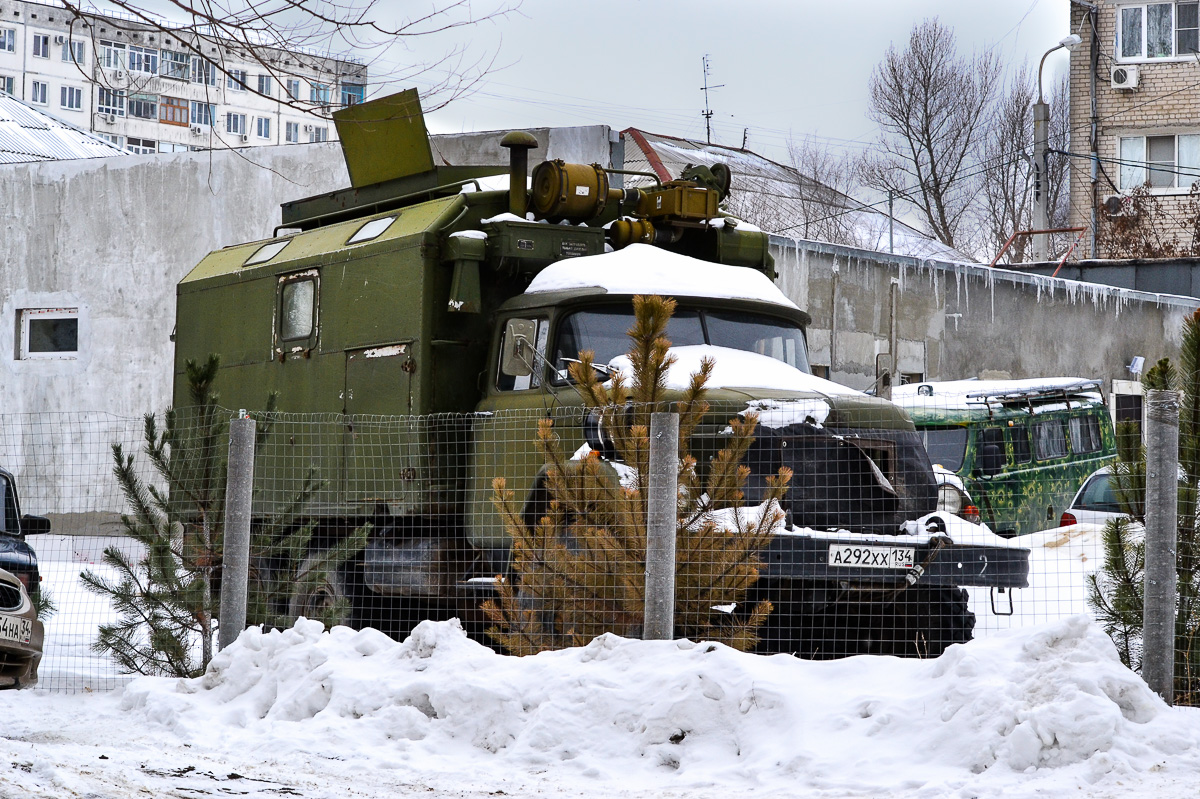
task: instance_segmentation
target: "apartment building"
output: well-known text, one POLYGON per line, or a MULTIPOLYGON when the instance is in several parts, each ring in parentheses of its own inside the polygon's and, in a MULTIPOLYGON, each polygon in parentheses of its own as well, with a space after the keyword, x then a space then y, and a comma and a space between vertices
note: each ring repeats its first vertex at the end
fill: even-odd
POLYGON ((330 111, 364 100, 368 76, 366 66, 358 60, 299 50, 259 47, 250 52, 239 44, 200 35, 168 22, 152 25, 113 13, 93 13, 80 20, 59 7, 26 0, 0 0, 0 90, 75 126, 96 134, 132 153, 146 153, 324 141, 337 138, 330 111))
MULTIPOLYGON (((1200 179, 1200 2, 1125 2, 1121 0, 1071 1, 1071 32, 1081 35, 1084 43, 1070 54, 1070 152, 1071 164, 1071 224, 1086 226, 1103 234, 1105 224, 1130 212, 1129 193, 1143 186, 1154 203, 1163 236, 1192 237, 1187 223, 1192 211, 1191 187, 1200 179)), ((1102 251, 1090 253, 1093 257, 1105 255, 1102 251)))

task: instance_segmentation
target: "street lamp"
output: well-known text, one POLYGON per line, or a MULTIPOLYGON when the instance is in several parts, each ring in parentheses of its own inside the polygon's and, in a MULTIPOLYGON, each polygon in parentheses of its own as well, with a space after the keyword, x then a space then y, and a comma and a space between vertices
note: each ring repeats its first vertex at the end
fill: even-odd
MULTIPOLYGON (((1034 177, 1035 209, 1034 230, 1046 230, 1049 226, 1047 203, 1048 175, 1047 153, 1048 147, 1049 105, 1044 102, 1042 88, 1042 69, 1047 56, 1059 49, 1065 48, 1073 52, 1082 42, 1081 36, 1074 34, 1070 34, 1062 39, 1058 44, 1044 53, 1040 61, 1037 75, 1038 99, 1033 108, 1034 114, 1034 177)), ((1048 255, 1048 234, 1041 233, 1034 235, 1034 260, 1045 261, 1048 255)))

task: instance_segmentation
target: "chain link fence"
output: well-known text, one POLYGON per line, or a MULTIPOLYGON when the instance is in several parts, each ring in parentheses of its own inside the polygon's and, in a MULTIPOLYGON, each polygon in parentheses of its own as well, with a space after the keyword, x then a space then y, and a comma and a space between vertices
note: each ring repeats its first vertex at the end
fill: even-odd
MULTIPOLYGON (((818 660, 867 653, 933 658, 955 643, 1089 611, 1088 580, 1105 561, 1099 524, 1058 524, 1080 484, 1112 458, 1113 437, 1104 406, 1080 401, 996 404, 974 422, 937 397, 896 397, 908 410, 866 395, 752 401, 713 393, 707 406, 592 408, 543 402, 534 407, 420 417, 257 414, 246 623, 285 627, 301 615, 333 624, 376 627, 399 639, 423 619, 457 619, 467 634, 484 644, 517 654, 582 643, 605 630, 640 638, 646 629, 648 513, 652 410, 673 410, 680 420, 679 455, 668 464, 677 499, 656 523, 669 525, 675 543, 671 622, 674 636, 717 640, 754 653, 789 652, 818 660), (1028 476, 1039 469, 1056 475, 1050 486, 1028 476)), ((43 598, 50 601, 39 687, 54 691, 108 690, 122 683, 130 670, 199 669, 216 645, 230 410, 186 409, 147 428, 146 421, 98 414, 0 415, 0 467, 12 472, 23 514, 47 515, 53 530, 26 538, 38 555, 43 598), (148 656, 147 635, 130 621, 140 613, 137 591, 168 560, 177 573, 153 600, 183 605, 179 652, 148 656), (112 444, 133 458, 118 480, 112 444)))

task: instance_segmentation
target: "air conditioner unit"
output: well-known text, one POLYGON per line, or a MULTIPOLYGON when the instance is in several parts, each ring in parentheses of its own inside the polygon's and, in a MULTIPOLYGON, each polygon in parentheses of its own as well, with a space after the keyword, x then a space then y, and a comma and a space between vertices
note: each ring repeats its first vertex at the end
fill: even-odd
POLYGON ((117 70, 113 72, 115 80, 120 80, 124 78, 125 74, 123 70, 117 70))
POLYGON ((65 35, 56 35, 54 39, 55 44, 61 44, 65 43, 66 39, 65 35))
POLYGON ((103 121, 109 124, 114 124, 116 121, 116 115, 111 113, 107 114, 103 114, 102 117, 103 121))
POLYGON ((310 124, 307 124, 303 126, 303 131, 306 132, 312 132, 314 128, 314 126, 310 124))
POLYGON ((1140 74, 1138 65, 1112 65, 1110 75, 1112 88, 1123 90, 1131 90, 1138 87, 1140 74))
POLYGON ((190 130, 193 135, 199 135, 203 133, 203 128, 199 125, 191 125, 190 130))
POLYGON ((248 134, 241 134, 240 139, 242 143, 248 142, 250 138, 248 134))

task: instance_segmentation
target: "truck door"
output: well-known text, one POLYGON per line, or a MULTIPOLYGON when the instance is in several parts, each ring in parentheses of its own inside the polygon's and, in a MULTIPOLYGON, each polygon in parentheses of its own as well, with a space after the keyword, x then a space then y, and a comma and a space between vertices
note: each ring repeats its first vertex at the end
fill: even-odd
POLYGON ((412 412, 411 377, 413 360, 411 356, 412 342, 403 342, 395 344, 356 349, 346 351, 345 387, 343 397, 343 413, 356 415, 406 415, 412 412))

